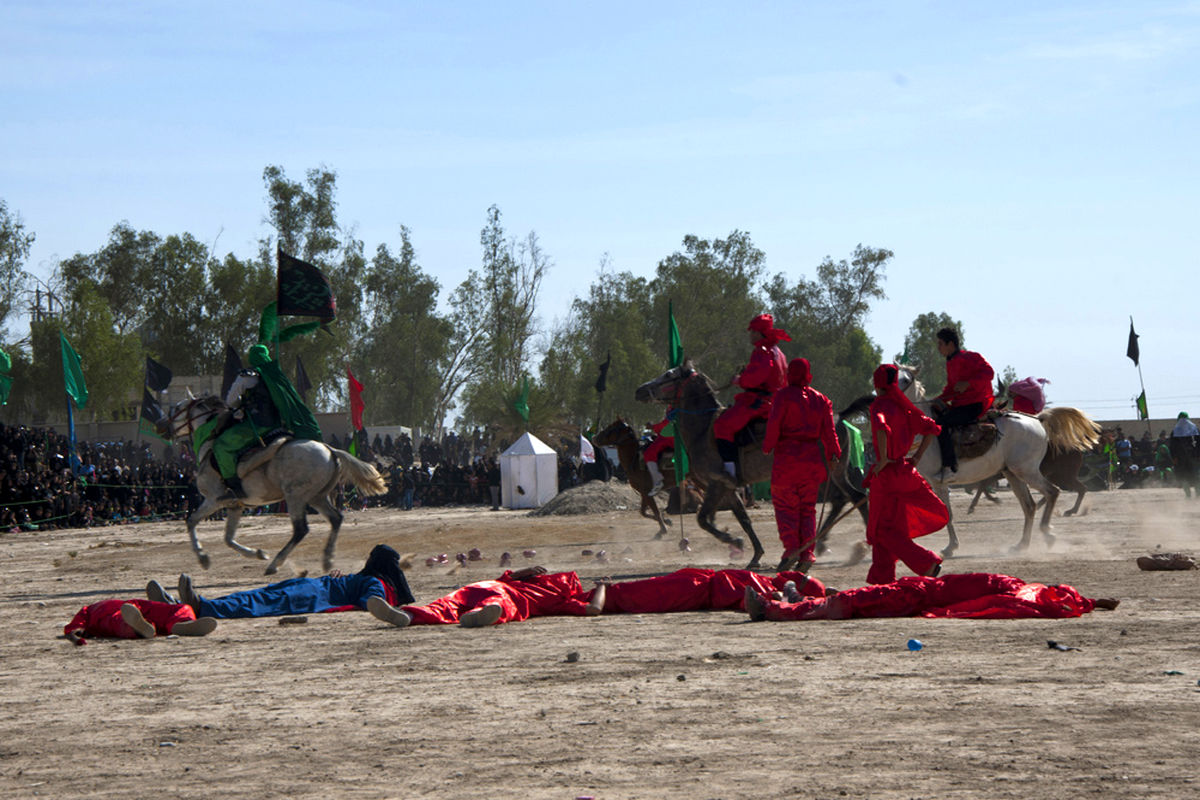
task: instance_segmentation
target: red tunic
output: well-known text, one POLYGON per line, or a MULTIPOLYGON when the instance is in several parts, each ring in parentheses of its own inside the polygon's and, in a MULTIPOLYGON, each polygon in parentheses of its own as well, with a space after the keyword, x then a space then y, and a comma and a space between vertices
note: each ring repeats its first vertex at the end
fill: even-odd
POLYGON ((138 638, 138 634, 125 622, 120 613, 121 606, 127 603, 135 605, 146 620, 155 626, 156 635, 169 635, 175 623, 197 619, 193 610, 189 605, 164 603, 141 599, 109 599, 83 607, 64 628, 64 635, 78 630, 85 636, 128 638, 138 638))
POLYGON ((947 384, 939 396, 948 406, 959 406, 982 402, 985 411, 992 406, 994 398, 992 387, 994 371, 990 364, 978 353, 960 349, 946 360, 947 384), (966 381, 969 385, 963 392, 956 392, 953 386, 960 381, 966 381))
POLYGON ((984 573, 967 573, 938 577, 905 577, 886 584, 862 587, 841 592, 827 598, 808 599, 795 604, 764 599, 767 620, 788 620, 838 619, 912 616, 1004 619, 1077 617, 1094 609, 1095 603, 1068 585, 1050 586, 1031 584, 1010 576, 984 573))
POLYGON ((786 385, 787 363, 785 356, 776 344, 767 345, 765 339, 755 345, 749 362, 735 381, 740 388, 747 390, 736 394, 733 405, 723 411, 714 422, 713 429, 714 436, 719 439, 732 440, 738 431, 757 418, 766 418, 770 410, 772 395, 786 385))
POLYGON ((933 420, 923 415, 908 416, 890 397, 879 397, 871 404, 870 417, 877 460, 882 461, 885 454, 879 453, 880 433, 886 434, 889 463, 880 471, 871 470, 863 485, 869 488, 867 540, 873 549, 873 562, 867 578, 870 583, 888 583, 895 580, 895 565, 898 559, 918 574, 923 574, 942 560, 936 554, 915 544, 912 540, 941 529, 949 520, 949 511, 906 457, 916 435, 935 435, 941 429, 933 420))
POLYGON ((583 591, 576 572, 552 573, 521 579, 512 578, 512 571, 507 571, 497 580, 483 581, 467 585, 448 595, 423 606, 411 605, 401 607, 411 615, 412 624, 457 624, 464 613, 492 603, 502 607, 502 614, 497 624, 528 619, 532 617, 554 615, 585 615, 590 594, 583 591))
POLYGON ((669 574, 645 579, 615 583, 606 587, 604 613, 661 613, 708 610, 744 610, 744 594, 747 586, 752 585, 761 593, 781 590, 788 581, 794 581, 799 592, 806 596, 824 596, 825 586, 818 580, 798 572, 781 572, 774 575, 763 575, 745 570, 720 570, 685 568, 669 574))

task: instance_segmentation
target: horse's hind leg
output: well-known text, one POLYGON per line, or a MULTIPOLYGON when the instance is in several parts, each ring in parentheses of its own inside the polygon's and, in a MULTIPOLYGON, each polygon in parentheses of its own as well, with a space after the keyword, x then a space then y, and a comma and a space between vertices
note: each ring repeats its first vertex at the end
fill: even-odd
MULTIPOLYGON (((706 492, 702 503, 697 513, 697 522, 700 527, 722 542, 744 550, 744 540, 732 536, 715 525, 714 519, 717 507, 720 501, 727 491, 721 486, 715 484, 710 486, 706 492)), ((734 499, 740 506, 740 500, 734 499)))
POLYGON ((224 540, 227 545, 243 556, 250 558, 256 558, 260 560, 265 560, 269 557, 263 550, 250 548, 243 545, 236 540, 236 531, 244 510, 241 505, 229 507, 225 528, 224 540))
POLYGON ((270 563, 265 571, 265 575, 273 575, 286 560, 292 551, 305 537, 309 531, 306 515, 308 500, 298 497, 286 497, 286 501, 293 528, 293 535, 270 563))
POLYGON ((331 528, 323 554, 323 566, 326 572, 330 571, 333 567, 337 541, 340 529, 345 516, 331 503, 327 495, 312 500, 311 505, 329 521, 331 528))
POLYGON ((948 558, 959 548, 959 542, 953 522, 953 516, 950 503, 949 492, 949 488, 944 484, 939 484, 935 492, 945 505, 948 513, 948 521, 946 527, 949 537, 949 541, 947 545, 941 552, 942 558, 948 558))
MULTIPOLYGON (((1010 549, 1013 553, 1027 550, 1030 544, 1033 521, 1036 506, 1028 487, 1024 481, 1011 471, 1005 469, 1004 474, 1008 481, 1013 492, 1021 506, 1024 518, 1022 537, 1019 543, 1010 549)), ((1051 543, 1054 536, 1047 534, 1051 543)))

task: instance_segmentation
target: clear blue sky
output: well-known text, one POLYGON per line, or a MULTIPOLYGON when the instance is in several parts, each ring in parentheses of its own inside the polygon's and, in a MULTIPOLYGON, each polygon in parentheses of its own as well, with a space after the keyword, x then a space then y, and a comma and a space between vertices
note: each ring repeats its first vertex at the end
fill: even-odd
POLYGON ((1139 374, 1124 354, 1131 314, 1141 335, 1142 366, 1153 417, 1200 412, 1197 306, 1200 2, 877 2, 683 3, 25 2, 6 0, 0 7, 0 195, 38 237, 29 268, 44 277, 59 258, 99 249, 118 220, 162 234, 186 232, 246 257, 264 231, 263 167, 278 163, 295 179, 319 164, 337 170, 340 221, 372 251, 408 225, 422 267, 441 281, 444 297, 479 260, 478 236, 489 204, 498 204, 510 235, 536 231, 554 264, 542 288, 546 329, 593 280, 604 252, 614 268, 646 275, 690 233, 711 239, 744 229, 767 254, 769 274, 810 275, 823 257, 846 258, 858 242, 896 252, 867 330, 890 357, 918 313, 943 311, 964 322, 966 347, 983 352, 996 367, 1048 378, 1051 403, 1077 406, 1100 418, 1132 417, 1139 374))

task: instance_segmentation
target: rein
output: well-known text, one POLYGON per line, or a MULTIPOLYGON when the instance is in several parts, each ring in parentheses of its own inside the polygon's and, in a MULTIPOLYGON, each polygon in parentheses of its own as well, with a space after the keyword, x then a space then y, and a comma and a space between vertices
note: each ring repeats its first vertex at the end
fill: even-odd
POLYGON ((187 403, 179 408, 167 417, 172 438, 178 439, 190 437, 194 434, 197 421, 205 421, 217 412, 217 409, 205 408, 198 415, 191 412, 208 405, 202 397, 187 403), (181 422, 179 418, 181 414, 186 414, 181 422))

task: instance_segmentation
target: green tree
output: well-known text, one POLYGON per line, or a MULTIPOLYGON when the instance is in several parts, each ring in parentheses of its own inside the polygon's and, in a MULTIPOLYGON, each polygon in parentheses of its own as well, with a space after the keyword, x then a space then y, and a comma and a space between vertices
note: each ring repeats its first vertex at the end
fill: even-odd
POLYGON ((928 312, 918 316, 911 325, 904 342, 904 352, 895 356, 896 362, 904 362, 920 368, 919 377, 931 397, 940 393, 946 382, 945 360, 938 351, 936 334, 938 330, 947 327, 956 328, 961 341, 965 343, 965 334, 962 324, 945 313, 928 312))
POLYGON ((811 362, 816 387, 829 397, 837 410, 871 390, 871 374, 881 360, 881 349, 865 334, 864 323, 872 301, 886 298, 883 288, 887 264, 894 254, 889 250, 864 247, 859 243, 849 260, 833 261, 828 255, 817 267, 815 279, 798 278, 794 285, 790 285, 785 275, 777 273, 767 285, 766 290, 778 326, 789 332, 793 342, 783 345, 790 357, 803 356, 811 362))
MULTIPOLYGON (((482 281, 486 325, 477 343, 476 354, 483 362, 473 382, 465 387, 465 415, 469 423, 486 424, 507 414, 503 398, 530 371, 533 339, 537 332, 535 316, 537 299, 543 277, 551 262, 541 248, 536 233, 531 232, 523 240, 507 239, 500 221, 500 211, 494 204, 487 211, 487 223, 481 232, 480 240, 483 252, 479 277, 482 281)), ((531 409, 534 401, 531 393, 531 409)))
POLYGON ((29 282, 29 277, 24 268, 36 235, 27 231, 20 215, 15 212, 10 212, 4 200, 0 198, 0 341, 7 341, 6 326, 29 282))
POLYGON ((451 323, 435 314, 440 286, 437 281, 423 272, 417 263, 408 227, 401 227, 399 252, 393 256, 385 244, 379 246, 365 277, 366 308, 371 310, 367 317, 365 334, 359 346, 356 373, 361 369, 360 379, 366 386, 377 387, 371 394, 371 419, 420 426, 427 429, 434 424, 439 384, 439 366, 443 361, 453 331, 451 323))

